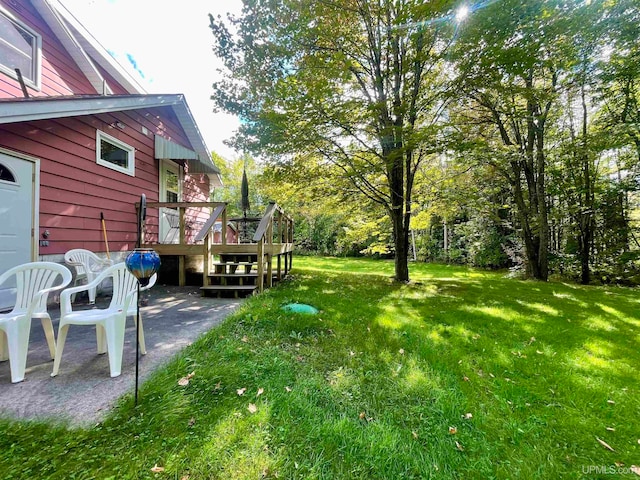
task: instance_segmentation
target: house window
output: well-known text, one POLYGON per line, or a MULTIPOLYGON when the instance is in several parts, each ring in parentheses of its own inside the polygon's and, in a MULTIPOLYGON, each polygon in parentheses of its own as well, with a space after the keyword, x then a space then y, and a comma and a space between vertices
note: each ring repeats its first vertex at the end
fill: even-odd
POLYGON ((17 183, 13 174, 6 166, 0 163, 0 181, 4 181, 12 183, 17 183))
POLYGON ((99 130, 97 131, 96 152, 96 156, 98 164, 134 177, 135 169, 135 149, 115 138, 99 130))
POLYGON ((41 36, 36 33, 28 27, 12 17, 5 11, 0 8, 0 70, 15 79, 18 79, 15 69, 18 68, 26 84, 37 89, 40 89, 40 70, 41 36))

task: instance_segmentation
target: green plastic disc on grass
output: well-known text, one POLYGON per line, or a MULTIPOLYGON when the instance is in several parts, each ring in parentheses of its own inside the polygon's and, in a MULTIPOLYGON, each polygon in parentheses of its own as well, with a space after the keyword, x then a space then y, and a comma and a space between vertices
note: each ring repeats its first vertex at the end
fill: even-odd
POLYGON ((281 307, 286 311, 295 312, 293 313, 312 314, 314 315, 319 313, 318 309, 310 305, 298 303, 291 303, 281 307))

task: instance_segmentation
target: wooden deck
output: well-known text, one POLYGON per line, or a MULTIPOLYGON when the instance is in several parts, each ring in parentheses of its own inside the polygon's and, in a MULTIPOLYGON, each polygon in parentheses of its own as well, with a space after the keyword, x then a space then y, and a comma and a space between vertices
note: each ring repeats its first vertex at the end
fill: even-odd
POLYGON ((161 256, 173 256, 178 258, 178 283, 182 286, 186 284, 186 258, 192 256, 203 256, 201 292, 205 295, 232 296, 237 297, 261 291, 286 277, 291 269, 293 253, 293 220, 276 204, 271 202, 257 225, 251 243, 227 243, 227 225, 233 225, 227 219, 225 203, 196 203, 180 202, 176 203, 156 202, 147 204, 147 208, 170 208, 178 210, 179 224, 179 234, 178 243, 161 243, 157 241, 160 235, 153 231, 145 233, 142 247, 152 248, 161 256), (187 233, 188 221, 187 211, 192 208, 209 208, 211 213, 208 219, 195 235, 187 233), (219 242, 214 242, 216 226, 220 226, 219 242))

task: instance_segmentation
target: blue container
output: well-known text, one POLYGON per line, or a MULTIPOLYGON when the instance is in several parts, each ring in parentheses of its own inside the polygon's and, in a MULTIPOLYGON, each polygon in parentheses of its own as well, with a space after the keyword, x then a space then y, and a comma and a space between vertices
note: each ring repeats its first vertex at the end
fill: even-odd
POLYGON ((158 271, 161 263, 160 256, 153 249, 145 248, 136 248, 126 257, 125 262, 127 268, 138 280, 141 286, 145 286, 149 283, 149 279, 158 271))

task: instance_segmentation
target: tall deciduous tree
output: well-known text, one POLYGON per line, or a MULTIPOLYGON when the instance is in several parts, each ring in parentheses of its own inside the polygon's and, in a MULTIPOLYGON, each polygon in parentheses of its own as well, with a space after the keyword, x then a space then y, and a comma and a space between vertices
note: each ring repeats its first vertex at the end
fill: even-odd
POLYGON ((567 59, 562 53, 571 7, 564 2, 553 0, 539 0, 524 2, 517 0, 505 0, 490 4, 472 17, 458 42, 457 68, 461 88, 470 100, 460 115, 476 127, 476 134, 484 148, 485 160, 493 165, 510 183, 516 208, 519 226, 526 254, 528 275, 545 281, 548 276, 549 227, 546 182, 548 129, 557 111, 560 78, 567 59))
POLYGON ((455 2, 447 0, 333 0, 245 0, 241 16, 227 20, 211 18, 211 27, 215 38, 214 51, 224 62, 223 78, 214 84, 215 93, 212 97, 218 108, 238 115, 244 120, 235 140, 236 145, 285 161, 297 154, 319 155, 331 166, 327 171, 336 171, 364 196, 384 207, 393 225, 396 281, 409 281, 408 250, 413 188, 416 172, 424 158, 434 153, 438 119, 445 104, 447 72, 443 58, 454 36, 456 23, 451 8, 455 2))
POLYGON ((612 146, 619 146, 630 143, 634 146, 638 163, 640 160, 640 46, 638 42, 640 18, 640 6, 636 0, 618 0, 614 2, 603 2, 601 17, 603 39, 609 47, 609 55, 602 57, 599 88, 603 103, 602 122, 612 140, 612 146))

